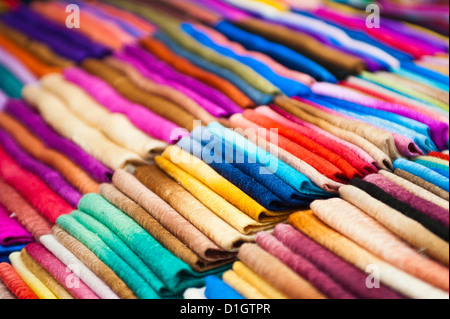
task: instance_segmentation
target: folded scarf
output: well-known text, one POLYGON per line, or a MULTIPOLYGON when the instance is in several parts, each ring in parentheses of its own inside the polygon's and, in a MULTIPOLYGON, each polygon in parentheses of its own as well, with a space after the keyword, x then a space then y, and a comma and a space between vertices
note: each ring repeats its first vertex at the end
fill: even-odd
POLYGON ((429 182, 415 175, 401 169, 396 169, 394 173, 399 176, 417 185, 422 188, 427 190, 440 197, 447 201, 449 201, 449 192, 448 192, 429 182))
POLYGON ((291 215, 290 222, 295 227, 317 242, 365 272, 369 265, 376 265, 383 275, 378 278, 381 282, 394 289, 400 293, 408 297, 421 299, 426 298, 447 298, 448 293, 443 291, 400 270, 383 261, 354 243, 342 235, 329 228, 313 216, 312 212, 305 212, 291 215))
MULTIPOLYGON (((450 72, 447 67, 443 65, 440 63, 435 63, 431 61, 419 61, 415 63, 420 66, 425 68, 430 69, 439 73, 449 76, 450 72)), ((442 101, 440 102, 447 102, 448 105, 448 98, 447 100, 448 95, 443 98, 439 95, 435 97, 440 100, 442 101)), ((420 89, 424 90, 425 89, 421 87, 417 87, 418 91, 420 89)), ((415 83, 410 83, 409 86, 410 84, 413 88, 415 83)), ((427 86, 428 89, 431 86, 427 86)))
POLYGON ((75 238, 56 225, 53 228, 53 234, 60 243, 72 253, 97 276, 110 287, 112 291, 118 295, 122 299, 137 299, 137 297, 134 293, 119 276, 90 250, 75 238))
POLYGON ((268 282, 263 278, 256 273, 241 262, 238 261, 233 264, 233 269, 234 273, 258 291, 267 299, 276 299, 280 300, 285 299, 289 299, 287 296, 274 287, 268 282))
POLYGON ((26 266, 23 260, 20 252, 15 252, 10 255, 10 260, 12 265, 14 269, 17 273, 23 280, 26 284, 40 299, 57 299, 55 295, 49 290, 49 288, 42 283, 26 266))
POLYGON ((231 252, 237 252, 242 243, 255 241, 253 236, 246 236, 240 233, 219 217, 206 207, 180 185, 173 180, 156 166, 152 166, 138 167, 135 172, 136 177, 140 182, 173 207, 179 213, 217 244, 225 250, 231 252))
POLYGON ((23 84, 7 69, 1 64, 0 65, 0 77, 1 81, 0 88, 2 91, 6 93, 6 95, 12 98, 20 98, 21 96, 21 91, 23 87, 23 84))
POLYGON ((79 277, 96 295, 102 299, 119 299, 119 297, 79 259, 60 243, 54 236, 49 234, 41 237, 40 240, 41 244, 65 265, 70 269, 75 272, 75 275, 79 277))
POLYGON ((74 209, 70 205, 54 192, 43 182, 38 177, 20 168, 0 147, 0 177, 6 182, 13 187, 51 223, 54 223, 60 215, 69 213, 74 209))
POLYGON ((113 205, 120 209, 135 221, 163 246, 177 257, 189 265, 194 270, 198 272, 203 272, 217 268, 231 261, 221 259, 220 253, 212 256, 213 257, 220 257, 212 260, 206 260, 198 256, 181 241, 171 233, 138 204, 129 198, 112 185, 108 184, 103 184, 101 187, 101 195, 107 199, 113 205))
POLYGON ((294 299, 326 299, 326 297, 307 281, 298 275, 276 258, 266 252, 255 244, 244 244, 239 252, 238 257, 243 263, 257 274, 263 278, 275 288, 286 295, 288 297, 294 299))
POLYGON ((426 167, 434 171, 447 178, 449 178, 449 169, 448 165, 442 165, 442 164, 429 161, 421 159, 422 158, 418 157, 413 160, 416 163, 426 167))
POLYGON ((353 186, 345 186, 340 189, 340 197, 363 211, 388 229, 393 233, 420 251, 446 265, 449 265, 449 254, 447 248, 449 244, 440 238, 416 221, 395 210, 361 190, 353 186))
POLYGON ((245 279, 238 275, 233 270, 229 270, 223 274, 222 278, 225 284, 229 286, 245 299, 249 299, 262 300, 267 299, 267 297, 248 282, 245 279))
POLYGON ((432 170, 443 176, 447 178, 449 178, 449 169, 447 165, 440 165, 440 164, 422 160, 420 159, 414 159, 414 162, 421 165, 431 169, 432 170))
POLYGON ((63 101, 47 91, 37 87, 28 86, 23 89, 23 96, 25 100, 36 107, 47 122, 59 133, 65 137, 72 140, 94 157, 105 165, 112 169, 122 168, 129 164, 140 163, 144 162, 137 154, 121 147, 109 140, 97 130, 91 127, 77 117, 64 105, 63 101))
POLYGON ((108 137, 111 141, 124 148, 134 152, 144 159, 148 159, 166 147, 166 143, 152 138, 134 126, 127 117, 121 114, 112 113, 99 104, 84 91, 77 86, 65 80, 62 75, 51 75, 41 79, 40 83, 44 89, 48 90, 64 101, 66 106, 84 121, 91 126, 96 128, 108 137))
MULTIPOLYGON (((449 161, 448 159, 440 158, 432 156, 426 155, 428 156, 419 156, 414 159, 415 160, 420 160, 432 163, 436 163, 437 164, 442 165, 442 169, 448 169, 449 165, 449 161), (448 168, 444 168, 445 165, 448 168)), ((440 152, 439 154, 441 154, 440 152)))
POLYGON ((16 245, 21 244, 25 244, 33 241, 32 235, 28 232, 20 225, 18 221, 12 218, 10 212, 8 211, 0 204, 0 245, 5 246, 16 245))
POLYGON ((34 292, 25 282, 11 265, 7 263, 0 263, 0 278, 1 280, 13 295, 17 297, 17 299, 40 299, 34 292))
POLYGON ((89 174, 92 178, 98 182, 110 182, 113 172, 99 161, 95 159, 80 147, 68 139, 64 138, 49 127, 40 115, 31 110, 31 108, 22 101, 14 100, 10 100, 6 106, 6 111, 15 118, 25 125, 30 131, 44 142, 46 146, 62 153, 72 160, 81 168, 89 174))
POLYGON ((240 295, 232 288, 219 278, 215 276, 207 276, 205 279, 206 290, 205 291, 205 295, 207 299, 218 299, 218 300, 222 299, 237 300, 244 298, 240 295))
POLYGON ((437 152, 430 152, 428 155, 428 156, 437 158, 442 159, 448 161, 449 161, 449 156, 448 154, 444 154, 437 152))
POLYGON ((448 282, 445 278, 449 276, 447 268, 421 255, 412 249, 404 242, 379 223, 354 206, 341 199, 337 198, 323 201, 315 201, 311 206, 314 215, 331 227, 370 252, 388 262, 392 265, 410 274, 443 290, 448 291, 448 282))
POLYGON ((0 204, 10 212, 14 212, 9 217, 16 219, 33 237, 37 242, 41 236, 51 233, 51 224, 12 187, 5 182, 1 177, 0 180, 0 204))
POLYGON ((0 258, 1 262, 9 262, 8 257, 9 259, 9 255, 15 252, 21 251, 26 245, 27 244, 18 244, 14 245, 10 245, 6 246, 0 245, 0 258))

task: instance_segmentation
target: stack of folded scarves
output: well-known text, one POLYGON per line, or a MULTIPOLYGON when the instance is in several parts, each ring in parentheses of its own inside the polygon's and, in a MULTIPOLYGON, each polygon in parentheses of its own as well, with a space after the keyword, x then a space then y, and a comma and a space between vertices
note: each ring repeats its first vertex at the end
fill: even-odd
MULTIPOLYGON (((448 35, 448 24, 447 13, 448 9, 445 1, 428 1, 428 0, 412 2, 406 1, 399 1, 383 0, 379 2, 383 9, 383 16, 404 21, 423 25, 430 29, 436 30, 448 35)), ((335 2, 343 3, 362 9, 372 2, 370 1, 363 0, 355 1, 339 0, 335 2)))
POLYGON ((448 96, 448 66, 445 62, 449 42, 436 34, 411 27, 402 27, 401 41, 394 45, 388 41, 396 26, 392 21, 384 32, 370 32, 371 38, 359 27, 360 13, 337 6, 295 7, 291 1, 171 1, 146 4, 111 0, 112 4, 76 2, 82 9, 82 28, 76 31, 64 29, 65 2, 36 3, 7 12, 0 19, 0 134, 0 210, 5 217, 1 223, 2 249, 0 273, 0 296, 4 298, 80 299, 151 298, 204 298, 214 299, 267 298, 353 299, 358 298, 448 298, 448 152, 448 96), (386 274, 377 290, 366 288, 367 266, 375 264, 386 274), (313 30, 308 25, 326 24, 326 28, 313 30))

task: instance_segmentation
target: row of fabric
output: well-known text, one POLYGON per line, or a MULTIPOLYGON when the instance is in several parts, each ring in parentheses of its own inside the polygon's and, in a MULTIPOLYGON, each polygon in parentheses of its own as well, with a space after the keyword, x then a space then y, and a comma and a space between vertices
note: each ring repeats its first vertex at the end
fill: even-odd
MULTIPOLYGON (((0 299, 425 299, 449 299, 449 38, 421 26, 381 17, 381 28, 367 28, 367 13, 344 4, 327 1, 265 0, 177 0, 131 1, 112 0, 106 1, 33 1, 28 5, 7 6, 0 18, 0 299)), ((449 8, 435 5, 443 13, 449 8)))

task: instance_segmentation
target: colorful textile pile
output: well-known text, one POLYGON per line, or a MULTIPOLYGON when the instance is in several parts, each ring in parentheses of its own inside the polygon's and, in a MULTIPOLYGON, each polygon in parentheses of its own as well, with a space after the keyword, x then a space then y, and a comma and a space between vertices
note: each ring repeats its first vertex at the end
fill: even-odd
POLYGON ((404 6, 393 1, 380 1, 380 28, 368 24, 365 1, 228 0, 82 1, 53 1, 22 3, 0 0, 0 275, 0 299, 449 299, 449 41, 442 29, 448 21, 448 4, 404 6), (439 18, 431 21, 427 14, 439 12, 439 18))

